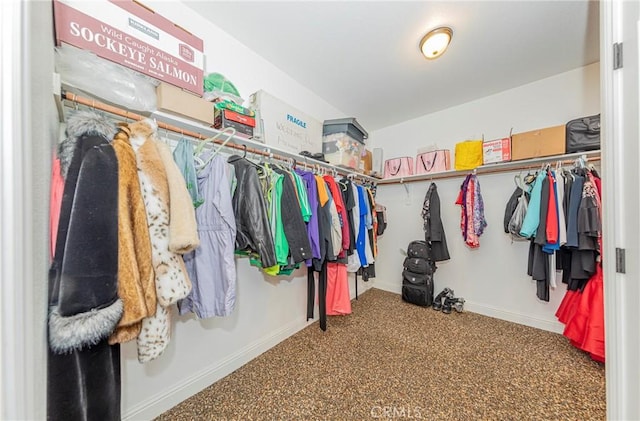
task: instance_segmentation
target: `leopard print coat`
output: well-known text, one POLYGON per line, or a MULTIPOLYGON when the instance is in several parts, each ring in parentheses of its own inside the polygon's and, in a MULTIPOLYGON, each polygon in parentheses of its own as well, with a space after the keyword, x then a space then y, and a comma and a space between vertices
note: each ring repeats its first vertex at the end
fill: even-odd
POLYGON ((187 296, 191 289, 191 283, 188 277, 182 256, 170 250, 170 194, 166 170, 155 142, 157 126, 152 120, 147 119, 129 125, 131 143, 136 153, 139 179, 146 210, 152 249, 152 261, 156 278, 157 306, 155 316, 146 318, 142 321, 142 329, 137 339, 138 353, 138 360, 142 363, 150 361, 160 356, 170 341, 170 314, 168 307, 187 296))

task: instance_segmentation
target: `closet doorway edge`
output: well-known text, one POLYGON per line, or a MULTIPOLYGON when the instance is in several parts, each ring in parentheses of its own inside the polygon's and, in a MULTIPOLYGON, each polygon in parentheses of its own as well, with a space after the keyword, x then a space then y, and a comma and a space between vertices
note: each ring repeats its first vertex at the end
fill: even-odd
POLYGON ((600 53, 601 87, 603 196, 603 248, 606 366, 607 419, 615 420, 640 419, 640 332, 637 322, 640 318, 640 249, 640 226, 637 216, 640 212, 640 172, 637 167, 640 159, 638 114, 640 115, 639 65, 640 7, 639 3, 617 0, 600 1, 600 53), (614 65, 614 46, 622 42, 622 67, 614 65), (620 256, 625 255, 624 262, 616 263, 616 252, 620 256))

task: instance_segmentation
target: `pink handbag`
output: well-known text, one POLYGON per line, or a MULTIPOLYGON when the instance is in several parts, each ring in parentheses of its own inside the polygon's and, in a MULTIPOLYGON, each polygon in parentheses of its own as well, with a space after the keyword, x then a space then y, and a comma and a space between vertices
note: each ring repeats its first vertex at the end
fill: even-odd
POLYGON ((426 152, 417 155, 415 165, 416 174, 425 174, 443 172, 451 169, 450 152, 449 150, 436 150, 432 151, 426 152))
POLYGON ((389 159, 385 161, 384 170, 384 178, 403 177, 413 175, 413 161, 411 157, 399 157, 397 158, 389 159))

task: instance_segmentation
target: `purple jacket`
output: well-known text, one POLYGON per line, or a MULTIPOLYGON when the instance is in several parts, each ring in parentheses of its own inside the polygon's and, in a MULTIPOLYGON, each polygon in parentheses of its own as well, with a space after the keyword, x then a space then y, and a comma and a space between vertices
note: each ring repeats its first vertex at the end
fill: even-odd
MULTIPOLYGON (((313 258, 319 259, 321 258, 320 245, 320 240, 317 210, 318 208, 318 196, 316 180, 313 173, 300 170, 301 169, 295 169, 296 173, 302 178, 305 184, 310 207, 312 214, 307 225, 307 232, 312 251, 313 258)), ((305 261, 307 266, 311 266, 313 260, 309 259, 305 261)))

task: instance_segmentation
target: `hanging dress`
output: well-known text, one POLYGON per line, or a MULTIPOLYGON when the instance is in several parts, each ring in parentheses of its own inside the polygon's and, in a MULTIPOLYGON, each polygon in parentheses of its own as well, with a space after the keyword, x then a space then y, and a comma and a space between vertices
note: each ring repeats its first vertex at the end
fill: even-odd
MULTIPOLYGON (((196 210, 196 216, 200 246, 190 253, 184 255, 185 264, 193 286, 191 293, 177 304, 181 315, 191 311, 202 319, 217 316, 229 316, 234 309, 236 297, 236 269, 234 255, 236 224, 227 175, 225 158, 217 155, 198 173, 197 185, 203 203, 196 210)), ((201 158, 206 162, 213 152, 207 150, 201 158)))

